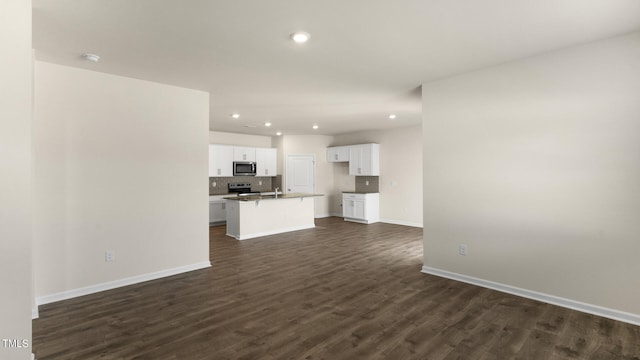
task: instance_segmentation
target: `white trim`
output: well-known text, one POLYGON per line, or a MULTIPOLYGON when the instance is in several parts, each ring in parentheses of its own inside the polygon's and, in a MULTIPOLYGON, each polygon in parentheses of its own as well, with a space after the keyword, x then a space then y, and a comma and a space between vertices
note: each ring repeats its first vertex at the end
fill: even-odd
POLYGON ((36 304, 41 305, 64 300, 117 288, 125 286, 144 282, 170 276, 192 271, 211 267, 210 261, 203 262, 179 267, 178 267, 141 275, 126 278, 75 289, 69 290, 47 295, 36 297, 36 304))
POLYGON ((328 213, 323 213, 325 214, 317 214, 313 217, 316 218, 324 218, 331 217, 332 215, 328 213))
POLYGON ((400 225, 406 226, 423 228, 423 224, 421 223, 417 223, 404 221, 400 220, 382 219, 380 219, 380 222, 391 224, 400 225))
POLYGON ((463 282, 503 292, 559 306, 578 311, 628 323, 635 325, 640 325, 640 315, 603 307, 539 292, 525 289, 469 276, 451 272, 444 270, 423 266, 421 272, 433 275, 463 282))
POLYGON ((38 307, 37 304, 35 308, 32 308, 32 321, 33 319, 37 319, 39 318, 39 314, 38 307))
POLYGON ((287 232, 302 230, 308 229, 315 228, 315 223, 310 225, 303 225, 294 227, 284 228, 256 233, 241 235, 237 236, 231 235, 227 233, 226 235, 234 238, 238 240, 245 240, 260 237, 278 234, 282 233, 287 232))
POLYGON ((370 224, 379 222, 379 220, 375 219, 371 219, 365 220, 356 218, 352 218, 344 217, 344 221, 353 222, 364 224, 370 224))
POLYGON ((343 213, 341 212, 332 212, 331 211, 330 216, 337 217, 343 217, 343 213))

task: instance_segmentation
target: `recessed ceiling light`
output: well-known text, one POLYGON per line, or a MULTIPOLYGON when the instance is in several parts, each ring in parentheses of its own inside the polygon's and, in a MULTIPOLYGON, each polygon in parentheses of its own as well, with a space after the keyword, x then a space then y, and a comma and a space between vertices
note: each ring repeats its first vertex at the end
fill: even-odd
POLYGON ((312 127, 314 130, 319 128, 319 126, 317 125, 313 125, 313 127, 312 127))
POLYGON ((290 35, 291 38, 294 42, 299 43, 304 43, 308 41, 311 35, 305 32, 299 31, 300 32, 295 32, 290 35))
POLYGON ((276 134, 277 136, 281 136, 282 134, 282 132, 277 132, 276 134))
POLYGON ((272 124, 269 122, 265 122, 265 124, 263 124, 267 127, 270 127, 272 124))
POLYGON ((395 119, 396 117, 396 115, 395 114, 391 114, 390 116, 389 114, 389 119, 395 119))
POLYGON ((100 56, 96 55, 97 54, 86 53, 82 55, 84 56, 83 57, 86 61, 95 62, 97 63, 100 59, 100 56))
POLYGON ((231 113, 231 117, 235 119, 237 119, 241 116, 240 115, 236 113, 233 113, 232 115, 231 113))

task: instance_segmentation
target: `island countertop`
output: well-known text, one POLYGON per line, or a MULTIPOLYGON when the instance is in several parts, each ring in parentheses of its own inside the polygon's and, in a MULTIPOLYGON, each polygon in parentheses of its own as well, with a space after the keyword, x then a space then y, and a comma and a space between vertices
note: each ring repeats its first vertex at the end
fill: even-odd
POLYGON ((225 200, 231 200, 247 202, 249 201, 270 200, 292 199, 299 198, 313 197, 324 196, 323 194, 299 193, 289 193, 285 194, 279 194, 276 196, 275 194, 263 195, 260 194, 244 196, 236 196, 224 197, 225 200))

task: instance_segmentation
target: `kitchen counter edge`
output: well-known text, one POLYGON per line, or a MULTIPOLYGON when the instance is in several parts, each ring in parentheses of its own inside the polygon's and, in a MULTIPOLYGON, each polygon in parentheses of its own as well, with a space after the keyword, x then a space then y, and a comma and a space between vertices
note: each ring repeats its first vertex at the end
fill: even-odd
POLYGON ((322 194, 294 193, 290 193, 288 194, 280 194, 276 197, 275 195, 263 195, 237 196, 226 197, 223 199, 227 200, 244 201, 242 202, 265 200, 274 200, 289 199, 313 197, 325 196, 322 194))

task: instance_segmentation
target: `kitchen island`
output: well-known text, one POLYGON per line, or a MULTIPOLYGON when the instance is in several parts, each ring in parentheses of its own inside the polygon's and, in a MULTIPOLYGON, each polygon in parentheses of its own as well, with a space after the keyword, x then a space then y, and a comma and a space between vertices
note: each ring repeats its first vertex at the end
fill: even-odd
POLYGON ((226 207, 227 213, 227 235, 242 240, 286 232, 307 229, 315 227, 314 216, 314 197, 323 195, 319 194, 308 194, 288 193, 290 194, 240 196, 226 197, 227 203, 226 207))

